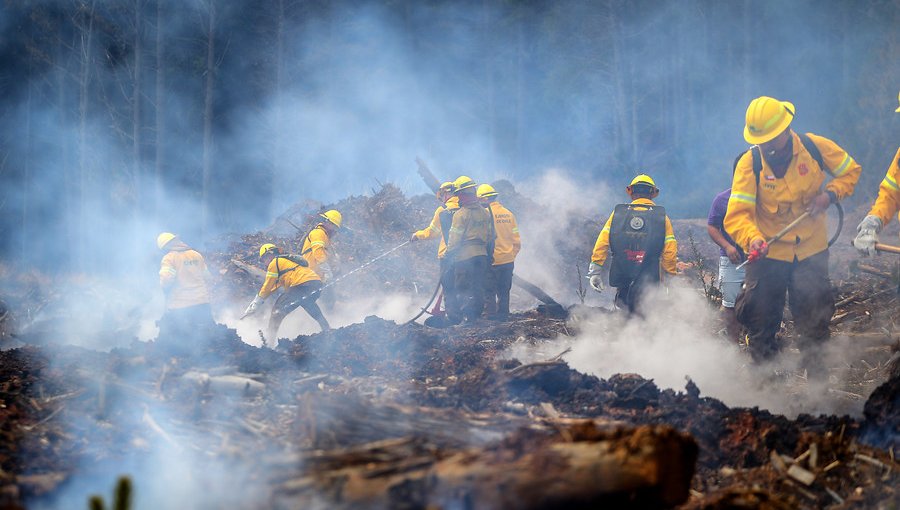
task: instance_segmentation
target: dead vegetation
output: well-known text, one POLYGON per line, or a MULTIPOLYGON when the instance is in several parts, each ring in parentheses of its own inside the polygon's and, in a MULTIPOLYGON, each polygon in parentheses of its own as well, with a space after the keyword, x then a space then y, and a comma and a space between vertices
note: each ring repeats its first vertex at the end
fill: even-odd
MULTIPOLYGON (((578 323, 532 311, 516 313, 508 323, 486 322, 440 330, 374 318, 326 333, 298 337, 273 349, 249 346, 223 325, 213 330, 192 358, 172 358, 162 340, 102 352, 70 346, 25 346, 0 352, 0 509, 35 503, 52 506, 88 465, 118 465, 121 459, 148 457, 160 449, 178 458, 197 456, 209 465, 238 466, 253 477, 242 479, 241 491, 253 490, 253 503, 232 500, 233 508, 533 508, 627 506, 650 508, 877 508, 897 505, 900 382, 893 319, 897 304, 896 282, 880 274, 835 272, 838 311, 833 322, 835 334, 852 340, 857 355, 830 369, 843 383, 831 386, 830 398, 865 403, 863 417, 799 415, 795 420, 754 408, 729 408, 689 381, 683 391, 662 388, 639 374, 618 374, 604 380, 572 370, 557 351, 525 364, 505 355, 518 345, 541 346, 578 334, 578 323)), ((429 196, 409 200, 387 185, 370 197, 354 197, 337 204, 355 231, 339 240, 348 270, 403 242, 411 231, 426 224, 434 208, 429 196)), ((250 274, 231 263, 232 257, 253 265, 255 249, 264 239, 295 247, 302 234, 292 227, 283 238, 266 232, 245 236, 209 257, 219 277, 216 295, 243 299, 258 286, 250 274)), ((390 256, 356 284, 414 292, 437 273, 432 243, 390 256)), ((791 376, 781 387, 804 398, 800 378, 791 376)), ((288 219, 298 225, 314 222, 313 210, 288 219)), ((134 472, 134 492, 139 495, 147 473, 134 472)), ((881 258, 868 263, 883 270, 894 261, 881 258)), ((520 221, 526 231, 528 213, 520 221)))

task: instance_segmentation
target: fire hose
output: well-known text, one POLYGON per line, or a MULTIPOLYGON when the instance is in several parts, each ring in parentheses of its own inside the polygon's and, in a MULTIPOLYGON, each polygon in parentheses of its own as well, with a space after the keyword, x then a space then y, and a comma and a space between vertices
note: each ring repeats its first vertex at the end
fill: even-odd
POLYGON ((414 322, 425 313, 428 312, 429 308, 435 300, 441 288, 441 280, 439 277, 437 284, 431 297, 429 300, 419 312, 419 313, 409 320, 404 323, 405 326, 414 322))
MULTIPOLYGON (((377 256, 358 267, 328 282, 318 289, 305 296, 299 298, 299 301, 303 301, 312 296, 319 294, 324 290, 335 285, 345 278, 364 269, 379 260, 396 251, 410 243, 412 241, 408 240, 401 244, 377 256)), ((248 315, 246 313, 239 318, 242 319, 248 315)))
MULTIPOLYGON (((810 212, 806 211, 772 237, 764 241, 762 249, 778 241, 805 219, 810 216, 810 212)), ((838 216, 838 226, 836 232, 828 242, 828 247, 832 246, 837 240, 842 230, 844 219, 844 212, 840 203, 834 203, 838 216)), ((747 255, 747 259, 735 268, 740 269, 749 264, 763 257, 762 253, 758 250, 753 250, 747 255)))

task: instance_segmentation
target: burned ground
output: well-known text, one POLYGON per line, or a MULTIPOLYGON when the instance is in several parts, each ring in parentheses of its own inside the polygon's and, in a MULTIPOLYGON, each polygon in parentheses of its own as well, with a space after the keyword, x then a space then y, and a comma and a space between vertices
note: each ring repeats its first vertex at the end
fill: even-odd
MULTIPOLYGON (((50 343, 0 350, 0 433, 0 499, 7 507, 79 507, 85 502, 69 500, 85 478, 132 473, 136 490, 155 485, 142 460, 163 451, 175 459, 195 459, 243 474, 240 494, 224 494, 232 508, 363 507, 422 508, 587 506, 591 505, 704 508, 876 508, 897 505, 900 388, 893 317, 898 306, 893 261, 884 257, 853 265, 845 242, 834 250, 832 262, 838 310, 833 321, 834 337, 853 344, 852 357, 828 368, 836 377, 826 396, 861 409, 854 416, 802 415, 790 418, 756 408, 729 407, 689 380, 682 389, 661 388, 645 375, 624 373, 601 378, 573 370, 565 360, 567 340, 583 333, 578 316, 605 317, 611 312, 587 306, 572 307, 570 319, 549 317, 533 309, 517 313, 506 324, 487 321, 439 330, 375 317, 325 333, 299 336, 272 349, 245 344, 233 330, 221 325, 205 334, 196 354, 187 358, 172 356, 164 340, 131 343, 108 352, 50 343), (545 354, 522 362, 511 354, 524 348, 545 354), (582 477, 592 470, 608 474, 601 481, 582 477)), ((337 239, 345 272, 400 244, 430 220, 435 204, 430 196, 407 198, 389 185, 367 197, 352 197, 336 205, 354 231, 337 239)), ((295 250, 303 235, 286 221, 309 228, 317 211, 299 207, 266 231, 220 242, 221 250, 207 255, 215 274, 217 302, 245 302, 259 285, 252 275, 230 262, 233 258, 253 265, 259 243, 272 241, 295 250)), ((424 243, 392 255, 356 280, 356 285, 428 295, 435 270, 434 244, 424 243)), ((681 243, 681 258, 696 264, 685 271, 697 288, 715 255, 697 222, 676 223, 676 235, 690 230, 700 249, 681 243)), ((581 238, 561 247, 561 258, 585 259, 603 217, 570 220, 581 238)), ((13 314, 40 305, 42 298, 22 282, 2 297, 13 314)), ((782 374, 772 387, 805 398, 804 374, 782 374)), ((529 200, 507 187, 508 204, 521 208, 521 227, 527 232, 529 200)), ((700 322, 696 325, 714 335, 719 324, 700 322)), ((340 299, 350 299, 350 291, 336 285, 340 299)), ((792 324, 787 319, 783 333, 789 341, 792 324)))

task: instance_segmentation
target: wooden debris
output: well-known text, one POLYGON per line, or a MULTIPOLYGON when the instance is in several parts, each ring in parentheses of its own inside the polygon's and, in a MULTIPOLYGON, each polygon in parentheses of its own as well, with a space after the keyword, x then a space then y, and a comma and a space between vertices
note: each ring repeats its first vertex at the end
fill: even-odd
POLYGON ((825 491, 833 498, 838 505, 843 505, 845 501, 845 500, 838 495, 835 491, 828 487, 825 487, 825 491))
POLYGON ((778 472, 784 474, 787 470, 787 466, 783 459, 781 455, 774 450, 770 451, 770 461, 772 465, 778 472))
POLYGON ((803 468, 796 464, 792 464, 787 470, 786 474, 790 477, 799 482, 807 486, 811 485, 817 475, 803 468))
MULTIPOLYGON (((328 494, 330 499, 346 507, 359 506, 389 508, 401 504, 412 507, 454 507, 472 502, 485 509, 515 508, 528 509, 580 506, 627 506, 647 508, 662 508, 680 504, 688 498, 697 450, 692 438, 667 427, 640 427, 636 429, 604 432, 584 420, 571 431, 574 443, 534 438, 526 452, 500 445, 485 449, 466 449, 445 457, 415 454, 408 441, 399 443, 396 460, 375 465, 363 463, 362 450, 338 451, 330 455, 329 465, 337 469, 328 471, 325 464, 313 461, 309 475, 281 484, 280 491, 294 494, 310 489, 317 495, 328 494), (393 499, 402 494, 403 501, 393 499)), ((381 457, 392 447, 383 444, 381 457)))
POLYGON ((858 453, 854 455, 855 459, 869 464, 882 469, 886 467, 884 463, 870 456, 858 453))

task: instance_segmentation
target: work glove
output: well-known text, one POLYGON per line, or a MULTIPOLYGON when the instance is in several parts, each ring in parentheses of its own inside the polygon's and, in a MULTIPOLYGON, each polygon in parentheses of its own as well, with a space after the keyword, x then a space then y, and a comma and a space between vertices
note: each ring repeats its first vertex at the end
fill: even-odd
POLYGON ((252 302, 248 306, 245 311, 243 316, 253 315, 257 309, 264 301, 264 298, 262 298, 258 295, 256 295, 252 302))
POLYGON ((604 276, 605 270, 601 265, 591 262, 588 274, 590 284, 593 289, 598 292, 605 290, 604 276))
POLYGON ((334 273, 332 269, 329 264, 326 262, 318 265, 315 272, 319 275, 323 282, 328 282, 334 277, 334 273))
POLYGON ((857 228, 858 233, 853 242, 854 247, 858 250, 861 255, 870 256, 875 253, 875 245, 878 241, 878 234, 882 228, 882 221, 877 216, 871 215, 867 215, 860 223, 857 228))

